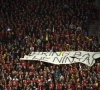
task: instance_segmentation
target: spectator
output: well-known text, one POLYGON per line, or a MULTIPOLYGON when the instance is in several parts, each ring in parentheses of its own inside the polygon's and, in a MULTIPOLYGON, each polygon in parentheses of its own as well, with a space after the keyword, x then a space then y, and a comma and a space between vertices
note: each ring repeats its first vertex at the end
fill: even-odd
POLYGON ((59 51, 75 51, 79 50, 96 52, 99 51, 100 45, 98 45, 98 41, 95 36, 88 36, 88 24, 91 23, 91 19, 95 21, 98 16, 98 10, 92 2, 85 0, 66 0, 33 0, 27 1, 29 0, 17 0, 13 1, 9 0, 5 0, 5 2, 1 0, 0 21, 0 51, 0 89, 3 90, 35 90, 33 89, 42 90, 76 90, 74 89, 83 90, 99 90, 100 86, 100 66, 99 62, 95 63, 91 68, 83 64, 61 65, 54 65, 47 63, 41 62, 35 61, 37 62, 31 61, 20 61, 19 59, 25 55, 27 55, 31 52, 36 51, 45 51, 49 52, 50 51, 54 52, 59 51))

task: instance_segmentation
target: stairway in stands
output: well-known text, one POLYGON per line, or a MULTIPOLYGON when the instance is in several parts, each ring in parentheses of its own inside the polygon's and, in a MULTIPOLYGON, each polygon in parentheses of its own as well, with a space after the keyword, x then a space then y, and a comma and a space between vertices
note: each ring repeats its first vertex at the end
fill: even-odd
POLYGON ((99 31, 98 32, 100 25, 100 21, 95 21, 95 23, 90 24, 89 27, 89 35, 97 35, 99 31))

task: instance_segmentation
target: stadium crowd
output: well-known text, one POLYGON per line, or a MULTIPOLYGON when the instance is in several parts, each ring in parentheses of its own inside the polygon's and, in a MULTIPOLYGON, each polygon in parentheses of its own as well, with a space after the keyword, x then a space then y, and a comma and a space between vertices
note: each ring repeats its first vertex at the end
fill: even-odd
POLYGON ((97 36, 92 36, 94 35, 89 36, 88 32, 88 28, 89 24, 95 22, 93 21, 98 20, 99 14, 99 9, 95 6, 93 2, 89 2, 93 0, 5 0, 1 0, 0 5, 0 90, 100 90, 100 64, 98 61, 91 67, 88 66, 81 63, 66 65, 55 65, 47 63, 35 61, 21 61, 20 58, 23 57, 33 51, 39 52, 40 51, 44 51, 48 52, 50 51, 54 52, 59 51, 81 51, 100 52, 100 44, 97 36))

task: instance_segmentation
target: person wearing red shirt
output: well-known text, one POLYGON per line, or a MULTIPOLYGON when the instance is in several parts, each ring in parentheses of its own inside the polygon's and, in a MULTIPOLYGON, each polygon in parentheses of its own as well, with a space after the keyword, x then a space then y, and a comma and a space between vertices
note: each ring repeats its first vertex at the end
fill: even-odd
POLYGON ((72 90, 71 85, 69 83, 68 86, 67 90, 72 90))
POLYGON ((38 90, 44 90, 43 83, 41 82, 39 82, 38 86, 38 90))

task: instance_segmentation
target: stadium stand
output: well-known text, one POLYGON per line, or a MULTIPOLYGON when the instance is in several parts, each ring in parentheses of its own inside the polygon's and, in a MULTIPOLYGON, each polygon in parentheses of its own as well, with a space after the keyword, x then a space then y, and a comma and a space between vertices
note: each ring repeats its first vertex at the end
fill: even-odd
POLYGON ((98 42, 99 41, 97 36, 89 36, 88 31, 88 26, 91 22, 96 20, 98 16, 98 11, 94 4, 88 0, 1 0, 0 3, 0 90, 100 90, 100 65, 99 61, 100 59, 91 67, 89 67, 81 63, 65 65, 55 65, 47 63, 35 61, 20 61, 20 58, 23 57, 33 51, 39 52, 41 51, 45 51, 49 52, 50 51, 54 52, 59 51, 81 51, 100 52, 100 46, 98 42))

